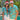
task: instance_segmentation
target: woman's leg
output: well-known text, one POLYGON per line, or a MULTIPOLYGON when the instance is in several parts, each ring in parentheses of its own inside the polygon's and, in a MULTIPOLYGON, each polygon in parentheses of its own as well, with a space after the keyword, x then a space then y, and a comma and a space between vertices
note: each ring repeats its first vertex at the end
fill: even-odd
POLYGON ((8 14, 8 19, 9 20, 10 20, 9 17, 10 18, 8 14))

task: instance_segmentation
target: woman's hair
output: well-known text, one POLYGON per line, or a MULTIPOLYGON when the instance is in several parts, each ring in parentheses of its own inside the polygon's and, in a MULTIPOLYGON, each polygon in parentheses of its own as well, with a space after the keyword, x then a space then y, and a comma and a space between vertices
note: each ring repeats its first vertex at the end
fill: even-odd
MULTIPOLYGON (((9 8, 9 3, 7 7, 9 8)), ((6 5, 3 6, 6 7, 7 3, 6 5)))

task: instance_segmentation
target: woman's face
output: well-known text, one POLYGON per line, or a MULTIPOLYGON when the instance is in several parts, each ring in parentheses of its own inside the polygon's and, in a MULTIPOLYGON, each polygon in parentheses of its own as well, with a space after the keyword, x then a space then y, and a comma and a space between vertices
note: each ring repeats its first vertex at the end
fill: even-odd
POLYGON ((6 4, 6 8, 8 5, 9 4, 6 4))

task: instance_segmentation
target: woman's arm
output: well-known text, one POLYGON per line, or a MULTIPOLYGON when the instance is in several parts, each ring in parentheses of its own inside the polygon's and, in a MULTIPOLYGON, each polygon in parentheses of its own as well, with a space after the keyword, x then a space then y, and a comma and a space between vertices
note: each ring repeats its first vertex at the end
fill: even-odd
POLYGON ((4 8, 2 8, 2 20, 4 19, 4 8))

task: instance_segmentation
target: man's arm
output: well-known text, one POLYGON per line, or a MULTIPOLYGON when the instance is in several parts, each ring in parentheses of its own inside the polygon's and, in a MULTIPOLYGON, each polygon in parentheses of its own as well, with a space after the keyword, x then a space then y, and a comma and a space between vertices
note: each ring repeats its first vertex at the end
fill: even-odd
POLYGON ((14 6, 16 7, 16 20, 17 20, 17 17, 19 13, 18 12, 18 6, 14 6))
POLYGON ((16 15, 16 19, 18 15, 18 10, 16 10, 17 14, 16 15))

